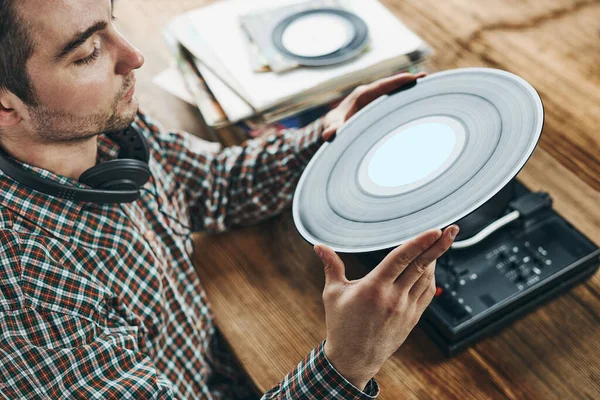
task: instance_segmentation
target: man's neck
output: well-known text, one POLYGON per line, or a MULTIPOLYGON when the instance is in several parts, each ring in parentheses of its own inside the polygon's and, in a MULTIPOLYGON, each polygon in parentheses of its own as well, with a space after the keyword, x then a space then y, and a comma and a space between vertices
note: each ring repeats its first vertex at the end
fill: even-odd
POLYGON ((58 175, 61 175, 71 179, 78 180, 82 173, 96 164, 97 150, 97 136, 80 141, 68 142, 48 142, 42 143, 26 139, 12 140, 8 138, 0 142, 1 146, 9 155, 17 160, 49 171, 58 175))

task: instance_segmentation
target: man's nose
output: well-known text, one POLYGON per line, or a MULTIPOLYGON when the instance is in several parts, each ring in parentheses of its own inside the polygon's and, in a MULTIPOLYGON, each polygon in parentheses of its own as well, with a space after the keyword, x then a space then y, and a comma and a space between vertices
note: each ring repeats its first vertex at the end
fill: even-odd
POLYGON ((116 67, 116 73, 120 75, 125 75, 129 74, 133 70, 138 69, 144 64, 145 60, 143 53, 122 37, 118 47, 118 51, 116 67))

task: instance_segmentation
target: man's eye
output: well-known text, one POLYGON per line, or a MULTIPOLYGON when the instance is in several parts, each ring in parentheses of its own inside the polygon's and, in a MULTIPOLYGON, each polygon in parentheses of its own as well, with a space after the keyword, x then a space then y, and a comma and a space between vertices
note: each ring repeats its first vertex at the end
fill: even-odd
POLYGON ((84 65, 90 64, 91 63, 96 59, 97 59, 100 53, 100 49, 96 47, 95 46, 93 53, 86 57, 82 59, 75 61, 74 64, 79 66, 84 65))

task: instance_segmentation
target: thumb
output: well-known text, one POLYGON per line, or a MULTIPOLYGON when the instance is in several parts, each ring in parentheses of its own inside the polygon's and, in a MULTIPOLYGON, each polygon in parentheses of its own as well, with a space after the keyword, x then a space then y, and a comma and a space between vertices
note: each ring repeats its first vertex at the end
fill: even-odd
POLYGON ((337 129, 334 127, 328 127, 323 131, 322 135, 322 139, 327 142, 332 142, 336 135, 336 133, 337 129))
POLYGON ((320 258, 323 263, 326 282, 326 285, 337 282, 346 282, 345 271, 345 267, 343 262, 337 254, 329 247, 321 244, 318 244, 313 247, 315 252, 320 258))

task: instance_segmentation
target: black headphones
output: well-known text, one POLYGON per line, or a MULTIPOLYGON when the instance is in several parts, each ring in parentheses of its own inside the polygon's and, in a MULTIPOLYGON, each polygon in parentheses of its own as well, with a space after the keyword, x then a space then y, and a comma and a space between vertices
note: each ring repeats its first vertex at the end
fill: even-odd
POLYGON ((151 173, 148 163, 149 157, 149 151, 148 144, 143 134, 133 124, 131 126, 125 130, 107 133, 107 135, 120 146, 118 158, 95 166, 85 171, 79 178, 79 182, 88 185, 92 189, 86 189, 60 184, 40 177, 26 170, 12 159, 8 155, 4 150, 0 148, 0 170, 16 181, 28 187, 51 196, 58 197, 77 202, 108 203, 126 203, 136 201, 140 196, 140 191, 143 185, 149 180, 151 173))

